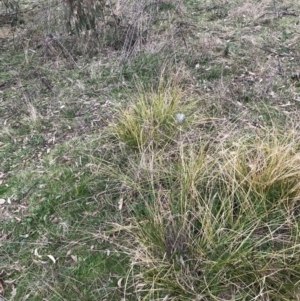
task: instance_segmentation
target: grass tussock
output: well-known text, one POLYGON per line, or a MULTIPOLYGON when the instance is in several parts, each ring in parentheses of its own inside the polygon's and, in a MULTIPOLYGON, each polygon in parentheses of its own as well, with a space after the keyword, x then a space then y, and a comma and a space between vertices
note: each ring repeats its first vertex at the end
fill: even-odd
POLYGON ((143 149, 151 146, 156 147, 160 146, 173 139, 179 134, 179 125, 184 121, 188 106, 187 104, 183 102, 183 93, 180 88, 169 84, 166 85, 162 83, 158 87, 157 91, 153 90, 149 92, 144 90, 139 93, 131 102, 125 112, 121 109, 118 116, 117 121, 112 130, 113 130, 119 139, 129 147, 143 149))
POLYGON ((299 169, 300 163, 298 139, 294 131, 282 134, 272 130, 264 137, 256 137, 239 141, 236 149, 234 149, 230 156, 226 157, 224 168, 225 174, 227 174, 227 182, 230 181, 234 192, 237 188, 254 197, 264 199, 272 206, 279 208, 283 205, 285 209, 292 214, 297 206, 299 195, 299 169))
MULTIPOLYGON (((139 195, 139 210, 133 209, 135 227, 129 231, 134 247, 131 252, 131 260, 136 292, 139 300, 291 300, 297 299, 300 268, 298 262, 300 247, 298 236, 299 231, 297 217, 299 213, 299 179, 300 169, 297 140, 295 133, 285 136, 271 129, 260 136, 232 140, 229 146, 223 142, 217 147, 211 148, 203 147, 199 149, 178 144, 171 160, 164 160, 158 150, 150 154, 140 153, 141 157, 152 158, 144 169, 150 171, 141 181, 127 179, 127 195, 139 195)), ((132 171, 127 176, 137 174, 142 166, 131 164, 132 171)), ((126 192, 122 195, 126 200, 126 192)))

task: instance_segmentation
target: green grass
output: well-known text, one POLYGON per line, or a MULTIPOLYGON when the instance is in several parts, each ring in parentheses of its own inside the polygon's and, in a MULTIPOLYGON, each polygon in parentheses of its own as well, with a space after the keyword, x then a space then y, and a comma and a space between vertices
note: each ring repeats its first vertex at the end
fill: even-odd
POLYGON ((298 81, 291 76, 298 71, 297 56, 299 41, 295 13, 300 9, 298 2, 291 0, 269 4, 249 0, 224 3, 217 1, 187 1, 149 5, 137 12, 129 4, 121 7, 122 14, 107 17, 101 26, 99 37, 86 32, 78 36, 68 36, 58 16, 61 12, 57 6, 37 7, 25 18, 26 24, 16 28, 13 39, 3 39, 0 62, 0 300, 17 300, 150 301, 215 300, 298 300, 300 275, 299 213, 300 175, 298 81), (64 51, 56 42, 45 40, 49 30, 58 37, 64 51), (132 33, 136 34, 134 48, 129 39, 132 33), (184 114, 183 121, 178 121, 178 114, 184 114), (45 80, 52 84, 53 89, 48 89, 45 80))
POLYGON ((129 261, 128 257, 123 252, 106 241, 106 232, 110 227, 106 221, 120 220, 120 212, 111 208, 107 202, 108 195, 105 200, 97 196, 98 191, 105 189, 106 179, 96 179, 89 175, 87 164, 91 163, 88 157, 81 154, 82 142, 73 141, 74 150, 70 153, 68 145, 59 147, 43 164, 35 169, 30 168, 8 182, 9 189, 2 189, 2 197, 13 194, 12 202, 26 204, 29 209, 23 219, 17 223, 11 221, 4 224, 4 233, 13 233, 12 237, 3 247, 4 252, 2 256, 10 256, 10 262, 6 262, 5 268, 10 269, 10 277, 15 277, 19 279, 15 298, 22 299, 26 294, 32 300, 39 300, 44 297, 53 300, 66 300, 79 297, 83 299, 96 298, 106 295, 110 300, 114 300, 116 293, 114 289, 119 279, 126 276, 125 263, 129 261), (63 153, 65 157, 70 155, 75 157, 60 161, 60 157, 63 153), (81 157, 78 163, 76 155, 78 150, 81 157), (48 255, 54 256, 55 264, 51 259, 48 255), (90 288, 85 287, 88 282, 90 288))

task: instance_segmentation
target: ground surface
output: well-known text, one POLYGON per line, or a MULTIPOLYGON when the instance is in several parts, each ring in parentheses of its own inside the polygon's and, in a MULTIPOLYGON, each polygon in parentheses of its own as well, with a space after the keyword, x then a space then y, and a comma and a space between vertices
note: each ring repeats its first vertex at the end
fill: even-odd
MULTIPOLYGON (((3 5, 0 17, 0 300, 255 300, 299 300, 297 284, 300 279, 297 261, 299 238, 296 203, 298 199, 298 142, 300 91, 300 4, 294 0, 276 1, 194 1, 161 5, 154 4, 151 12, 146 5, 138 16, 144 15, 145 20, 138 19, 141 29, 135 33, 137 43, 129 46, 128 15, 120 15, 122 25, 112 26, 108 17, 99 38, 86 31, 79 36, 67 34, 61 16, 61 6, 54 1, 38 6, 31 2, 20 6, 21 14, 12 26, 3 5), (275 241, 274 245, 263 246, 259 258, 264 262, 264 254, 281 254, 294 250, 282 260, 284 267, 257 263, 249 264, 259 274, 247 275, 243 283, 235 284, 232 272, 229 285, 221 276, 214 278, 203 288, 196 280, 206 268, 198 267, 194 275, 182 262, 186 260, 185 243, 170 243, 170 236, 176 236, 176 241, 181 241, 181 235, 162 233, 161 224, 169 224, 168 205, 180 195, 180 202, 197 199, 194 209, 172 207, 173 216, 185 216, 184 212, 199 212, 199 194, 216 201, 219 189, 228 192, 222 185, 222 180, 231 189, 237 183, 247 197, 254 191, 262 199, 280 195, 278 209, 288 199, 293 199, 293 209, 288 205, 283 206, 290 214, 280 216, 272 209, 253 209, 259 221, 266 219, 266 226, 246 233, 245 238, 253 234, 256 247, 262 240, 261 233, 275 241), (167 87, 179 86, 182 106, 172 112, 176 127, 162 127, 156 132, 156 111, 151 115, 127 113, 137 119, 135 129, 139 129, 138 144, 131 136, 134 131, 121 132, 117 119, 142 97, 159 90, 162 78, 167 87), (262 158, 246 150, 244 157, 256 159, 227 173, 226 159, 243 148, 237 144, 256 147, 257 139, 263 141, 271 141, 265 149, 266 166, 275 166, 265 173, 275 176, 268 188, 258 188, 258 182, 268 183, 262 167, 252 182, 248 178, 262 158), (173 274, 168 272, 177 264, 171 264, 161 281, 155 260, 164 266, 166 257, 178 251, 183 253, 174 262, 180 263, 173 274), (223 159, 201 170, 190 162, 201 162, 197 155, 208 152, 207 163, 217 156, 223 159), (208 179, 217 178, 219 166, 224 166, 224 177, 210 190, 200 191, 208 179), (266 234, 270 211, 278 224, 287 226, 279 234, 274 229, 266 234), (141 225, 149 219, 148 203, 155 213, 151 235, 141 225), (183 124, 175 123, 175 114, 184 111, 186 119, 183 124), (236 175, 246 171, 249 188, 236 175), (273 270, 285 271, 278 279, 271 276, 273 270), (171 142, 162 146, 159 136, 166 129, 167 133, 162 140, 171 142), (278 171, 287 176, 278 184, 278 171), (151 206, 158 203, 164 205, 156 212, 151 206), (296 289, 287 298, 283 297, 291 287, 296 289), (153 123, 138 125, 147 117, 153 123), (178 280, 181 271, 189 281, 178 280), (184 179, 179 173, 196 175, 184 179), (146 293, 157 288, 163 293, 146 293), (279 278, 286 286, 280 291, 279 278), (269 150, 278 146, 276 156, 269 150), (236 182, 224 180, 229 174, 236 182), (148 135, 154 142, 146 146, 148 135), (159 250, 160 242, 166 252, 159 250), (290 161, 283 161, 286 154, 290 161)), ((203 260, 216 276, 224 266, 209 266, 218 259, 208 258, 203 260)), ((236 235, 231 250, 233 255, 244 247, 245 237, 237 242, 236 235)), ((210 228, 212 233, 216 226, 212 221, 209 227, 205 216, 196 217, 202 228, 210 228)), ((219 233, 227 228, 238 233, 241 229, 228 218, 219 233)), ((198 261, 203 257, 198 243, 194 254, 198 261)), ((245 258, 234 263, 232 269, 236 271, 245 258)), ((189 232, 193 238, 188 250, 200 237, 189 232)), ((202 247, 212 249, 216 239, 202 247)), ((214 219, 223 219, 219 210, 214 219)), ((223 244, 219 254, 229 248, 223 244)), ((133 3, 127 0, 126 9, 133 3)), ((251 224, 247 217, 245 225, 251 224)))

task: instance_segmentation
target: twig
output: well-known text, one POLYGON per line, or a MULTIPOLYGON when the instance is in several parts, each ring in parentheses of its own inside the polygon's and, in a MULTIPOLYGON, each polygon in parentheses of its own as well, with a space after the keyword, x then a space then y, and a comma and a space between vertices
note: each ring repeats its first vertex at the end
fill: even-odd
POLYGON ((277 18, 279 18, 279 13, 277 9, 276 2, 277 1, 273 0, 274 12, 277 18))
POLYGON ((57 44, 61 49, 64 56, 66 57, 68 56, 71 60, 74 65, 78 68, 78 66, 76 62, 68 51, 57 38, 53 37, 52 39, 56 42, 57 42, 57 44))
POLYGON ((84 115, 88 113, 91 113, 97 110, 97 104, 95 104, 89 107, 84 111, 80 113, 78 113, 73 117, 79 117, 84 115))
POLYGON ((284 76, 282 67, 281 66, 279 58, 277 58, 278 64, 278 74, 283 77, 284 76))
POLYGON ((38 7, 40 6, 36 4, 36 6, 35 4, 32 8, 20 11, 19 11, 12 13, 1 14, 0 17, 0 18, 3 17, 11 17, 17 15, 26 13, 30 11, 31 11, 37 7, 38 7))

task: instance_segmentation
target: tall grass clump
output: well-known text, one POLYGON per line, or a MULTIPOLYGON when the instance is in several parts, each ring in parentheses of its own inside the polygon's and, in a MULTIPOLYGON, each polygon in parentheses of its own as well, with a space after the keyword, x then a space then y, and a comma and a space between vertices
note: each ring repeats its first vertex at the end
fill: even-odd
POLYGON ((275 129, 266 133, 264 137, 257 136, 257 137, 244 138, 235 145, 232 149, 229 156, 224 157, 225 163, 222 170, 225 176, 225 183, 230 185, 232 194, 237 196, 238 199, 243 199, 238 195, 247 195, 250 201, 256 200, 255 205, 258 201, 262 206, 261 210, 267 215, 272 214, 274 210, 280 210, 287 218, 294 214, 298 209, 298 202, 300 195, 300 186, 299 181, 300 177, 299 170, 300 166, 299 139, 294 132, 280 134, 275 129))
MULTIPOLYGON (((298 300, 300 277, 299 206, 300 187, 299 183, 300 169, 299 143, 295 134, 285 136, 275 131, 266 131, 262 136, 237 138, 208 147, 203 143, 199 146, 183 145, 177 144, 176 150, 169 154, 156 153, 151 155, 152 160, 148 167, 151 172, 145 173, 142 181, 132 181, 132 188, 139 197, 139 207, 145 207, 143 211, 132 210, 134 227, 130 231, 132 241, 131 260, 135 291, 138 300, 298 300)), ((126 172, 133 175, 137 173, 137 169, 126 172)), ((145 153, 140 152, 142 157, 145 153)))
POLYGON ((180 88, 174 85, 161 83, 157 89, 157 90, 146 91, 142 89, 125 110, 120 109, 116 123, 113 127, 113 131, 122 142, 134 149, 143 149, 152 146, 156 147, 160 146, 173 140, 179 132, 179 123, 184 120, 176 121, 176 114, 182 114, 187 110, 187 106, 182 102, 183 94, 180 88))

